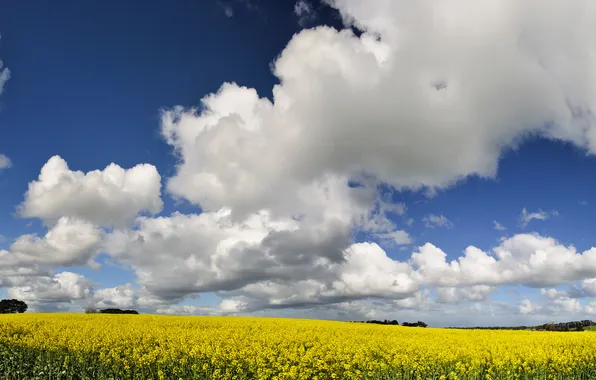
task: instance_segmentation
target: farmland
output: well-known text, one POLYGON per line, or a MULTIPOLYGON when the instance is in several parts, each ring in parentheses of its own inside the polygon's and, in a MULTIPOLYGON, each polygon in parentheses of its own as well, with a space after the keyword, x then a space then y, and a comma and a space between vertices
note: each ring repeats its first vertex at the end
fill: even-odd
POLYGON ((496 331, 428 329, 340 322, 280 319, 231 317, 173 317, 142 315, 32 314, 0 315, 0 377, 7 379, 475 379, 595 378, 596 374, 596 334, 519 331, 496 331))

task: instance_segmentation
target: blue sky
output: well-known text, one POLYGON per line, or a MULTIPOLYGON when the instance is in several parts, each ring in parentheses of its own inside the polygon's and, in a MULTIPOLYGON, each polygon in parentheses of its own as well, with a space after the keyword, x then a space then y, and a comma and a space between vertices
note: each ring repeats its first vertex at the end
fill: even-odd
MULTIPOLYGON (((11 74, 0 97, 0 152, 11 160, 0 173, 0 250, 4 250, 0 295, 24 298, 37 310, 79 310, 87 305, 133 307, 149 312, 188 314, 248 313, 321 318, 424 318, 436 325, 491 323, 541 323, 546 319, 591 318, 594 272, 587 257, 554 282, 541 281, 558 266, 533 267, 522 257, 542 252, 555 263, 574 247, 580 254, 596 245, 592 235, 596 161, 591 136, 594 120, 569 117, 572 105, 591 111, 596 104, 596 79, 588 54, 590 41, 569 33, 578 51, 555 44, 532 16, 532 6, 514 8, 521 25, 490 23, 486 27, 531 36, 528 43, 509 49, 507 37, 472 29, 484 45, 505 46, 490 63, 479 59, 486 52, 460 35, 473 21, 460 19, 461 29, 444 32, 435 24, 425 33, 402 19, 404 13, 424 25, 431 8, 396 5, 385 9, 382 1, 375 1, 365 10, 352 0, 334 2, 252 0, 91 3, 4 2, 0 14, 0 58, 11 74), (446 262, 460 258, 471 245, 496 258, 493 248, 503 246, 515 256, 506 266, 522 272, 504 280, 494 273, 472 281, 460 272, 431 273, 412 261, 412 253, 428 252, 427 242, 446 253, 446 262), (145 185, 103 191, 80 178, 114 163, 124 170, 149 163, 160 176, 145 167, 138 169, 145 185), (51 180, 38 179, 42 167, 57 155, 77 174, 67 187, 49 189, 51 180), (419 92, 410 79, 430 77, 447 82, 444 99, 434 103, 434 93, 419 92), (346 182, 364 172, 368 175, 361 194, 353 194, 346 182), (392 25, 410 31, 411 44, 401 42, 392 25), (552 57, 562 56, 586 65, 560 66, 552 57), (571 285, 582 291, 576 294, 547 294, 548 289, 567 290, 571 285), (47 233, 60 225, 73 228, 65 237, 47 233), (387 213, 374 213, 384 192, 387 213), (19 267, 40 270, 36 275, 17 275, 19 267), (208 222, 222 209, 230 210, 231 216, 208 222), (370 226, 376 215, 391 227, 370 226), (210 93, 213 101, 193 112, 210 93), (542 63, 540 74, 525 68, 542 63), (221 89, 224 82, 245 86, 221 89), (331 188, 319 202, 320 188, 331 188), (333 261, 337 250, 346 262, 333 261), (386 235, 399 231, 400 238, 388 239, 386 235), (485 73, 504 73, 487 80, 485 73), (445 46, 455 46, 453 53, 443 52, 445 46), (257 107, 252 93, 263 98, 257 107), (106 222, 101 210, 115 218, 106 222), (26 193, 33 181, 37 192, 26 193), (317 258, 328 261, 323 271, 317 258), (136 246, 140 235, 147 246, 136 246), (218 121, 205 121, 211 113, 218 121)), ((594 31, 596 18, 585 18, 576 27, 594 31)), ((546 8, 566 7, 562 2, 552 0, 546 8)))

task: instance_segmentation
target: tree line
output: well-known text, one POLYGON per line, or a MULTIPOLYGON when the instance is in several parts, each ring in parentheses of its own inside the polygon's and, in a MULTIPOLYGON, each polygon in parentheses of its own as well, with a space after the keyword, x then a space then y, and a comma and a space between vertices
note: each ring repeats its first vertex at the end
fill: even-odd
MULTIPOLYGON (((0 301, 0 314, 7 314, 24 313, 28 309, 28 305, 23 301, 15 299, 4 299, 0 301)), ((108 314, 139 314, 139 312, 135 310, 124 310, 116 308, 97 309, 89 308, 84 311, 89 314, 97 313, 108 314)))
POLYGON ((587 327, 596 326, 596 323, 590 320, 583 320, 579 321, 575 321, 556 323, 547 323, 539 325, 531 326, 524 326, 526 325, 518 326, 487 326, 479 327, 481 326, 471 327, 451 327, 458 329, 468 329, 491 330, 522 330, 545 331, 557 331, 561 332, 582 331, 587 327))
POLYGON ((87 308, 84 313, 91 314, 97 314, 95 313, 104 314, 139 314, 139 312, 135 310, 129 309, 124 310, 116 308, 99 309, 91 308, 87 308))
MULTIPOLYGON (((390 325, 400 325, 397 320, 388 320, 386 319, 382 321, 380 320, 355 321, 351 321, 354 323, 369 323, 373 324, 390 325)), ((403 322, 400 326, 411 327, 426 327, 429 325, 422 321, 418 321, 416 322, 403 322)))

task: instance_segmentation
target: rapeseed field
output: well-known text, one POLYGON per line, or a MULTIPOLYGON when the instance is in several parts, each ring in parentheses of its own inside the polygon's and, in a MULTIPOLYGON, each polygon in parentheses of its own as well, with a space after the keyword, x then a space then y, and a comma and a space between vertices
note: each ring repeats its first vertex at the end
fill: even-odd
POLYGON ((0 379, 282 379, 596 379, 596 334, 588 332, 559 333, 553 332, 453 330, 305 320, 229 317, 180 317, 132 315, 37 314, 0 315, 0 379))

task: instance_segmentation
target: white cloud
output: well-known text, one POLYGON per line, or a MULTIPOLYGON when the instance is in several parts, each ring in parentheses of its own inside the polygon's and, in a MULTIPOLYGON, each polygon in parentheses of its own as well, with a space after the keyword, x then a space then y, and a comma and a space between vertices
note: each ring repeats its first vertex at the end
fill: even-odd
POLYGON ((521 314, 529 314, 534 312, 537 310, 535 306, 530 300, 526 299, 520 303, 519 310, 521 314))
POLYGON ((494 229, 500 231, 506 231, 504 230, 508 229, 501 224, 495 220, 493 222, 494 226, 494 229))
POLYGON ((540 292, 542 294, 541 295, 545 296, 550 300, 569 298, 569 293, 565 291, 558 290, 554 288, 548 289, 542 288, 540 292))
POLYGON ((83 276, 79 274, 70 272, 63 272, 50 277, 35 277, 21 278, 17 280, 15 285, 7 288, 7 294, 8 298, 15 298, 24 301, 29 305, 32 306, 32 310, 46 310, 56 308, 55 304, 68 303, 79 300, 83 300, 89 297, 92 291, 91 287, 92 283, 83 276))
POLYGON ((388 240, 395 243, 395 244, 402 245, 407 245, 413 243, 413 239, 409 233, 403 230, 398 230, 394 231, 383 234, 378 235, 379 238, 388 240))
POLYGON ((520 312, 523 314, 536 314, 551 318, 555 317, 558 319, 563 316, 567 318, 567 320, 579 318, 578 313, 582 312, 586 313, 590 313, 589 306, 583 307, 578 299, 567 297, 562 297, 550 298, 550 296, 547 302, 539 303, 533 303, 526 299, 520 305, 520 312))
POLYGON ((62 216, 57 222, 42 238, 32 234, 23 235, 16 239, 10 247, 10 251, 0 251, 0 267, 43 265, 58 265, 62 266, 85 265, 95 265, 92 261, 93 257, 99 252, 103 236, 103 232, 90 223, 62 216))
POLYGON ((4 90, 4 86, 6 82, 10 79, 11 74, 10 70, 6 67, 4 67, 3 63, 0 59, 0 96, 4 90))
POLYGON ((592 301, 586 305, 585 308, 586 313, 593 315, 595 315, 596 313, 596 301, 592 301))
MULTIPOLYGON (((418 248, 407 262, 391 259, 382 248, 374 243, 347 244, 343 232, 318 236, 295 221, 273 222, 265 212, 254 216, 242 223, 236 224, 227 211, 197 215, 174 215, 155 219, 141 218, 136 231, 115 231, 108 239, 107 251, 120 261, 131 265, 138 277, 138 281, 149 293, 165 302, 173 302, 201 292, 217 292, 224 298, 242 302, 247 312, 267 308, 287 308, 340 303, 350 299, 380 298, 408 299, 421 289, 436 289, 440 302, 454 303, 466 301, 479 302, 487 300, 498 285, 521 285, 533 287, 557 286, 596 277, 596 251, 592 249, 581 253, 560 244, 554 239, 531 234, 520 234, 504 240, 489 253, 472 246, 466 248, 464 255, 450 261, 442 250, 428 243, 418 248)), ((578 288, 575 292, 542 289, 543 294, 553 300, 580 297, 578 288)))
POLYGON ((495 288, 487 285, 475 285, 477 286, 465 287, 438 287, 436 290, 438 295, 438 299, 440 302, 451 303, 459 303, 467 301, 475 302, 484 301, 488 299, 491 293, 495 292, 495 288))
POLYGON ((240 223, 233 222, 229 210, 224 209, 216 213, 205 213, 198 215, 175 214, 169 217, 139 219, 139 228, 133 231, 116 231, 107 238, 106 250, 118 260, 132 266, 138 277, 138 282, 158 297, 171 300, 178 299, 194 293, 214 291, 236 291, 246 294, 250 293, 261 299, 272 287, 281 302, 319 302, 323 299, 372 296, 400 296, 414 285, 408 275, 408 265, 391 260, 378 245, 369 243, 349 245, 349 226, 336 222, 309 226, 292 220, 274 221, 266 211, 255 215, 240 223), (283 299, 284 288, 292 300, 283 299))
POLYGON ((226 16, 226 17, 230 18, 234 17, 235 13, 235 8, 240 6, 250 11, 255 12, 262 14, 262 9, 255 4, 252 0, 217 0, 217 5, 222 8, 226 16))
POLYGON ((124 308, 124 309, 137 307, 138 296, 132 284, 129 283, 124 285, 118 286, 111 288, 104 288, 94 291, 89 303, 92 306, 98 308, 124 308))
POLYGON ((558 212, 556 211, 546 212, 539 209, 537 212, 530 212, 524 207, 521 214, 519 218, 520 224, 522 227, 526 227, 532 220, 540 220, 544 221, 548 219, 552 216, 557 216, 558 212))
MULTIPOLYGON (((4 89, 4 85, 6 82, 10 77, 10 71, 7 67, 3 67, 3 63, 0 59, 0 95, 1 95, 4 89)), ((9 168, 13 165, 12 164, 11 160, 5 155, 4 154, 0 154, 0 171, 3 169, 9 168)))
POLYGON ((300 0, 296 2, 294 8, 294 12, 297 16, 299 25, 304 27, 314 22, 317 18, 317 14, 312 4, 309 0, 300 0))
POLYGON ((391 219, 390 214, 401 216, 405 215, 407 209, 404 203, 390 203, 390 201, 382 197, 376 201, 376 206, 371 211, 360 215, 360 219, 356 220, 355 227, 361 231, 370 233, 376 238, 384 241, 388 241, 399 245, 410 244, 414 241, 407 231, 399 229, 391 219))
POLYGON ((596 106, 594 62, 590 37, 596 30, 596 11, 591 3, 572 4, 560 0, 519 2, 510 0, 491 5, 460 0, 438 3, 428 0, 411 4, 403 2, 340 0, 329 3, 339 9, 345 20, 367 31, 359 38, 347 30, 339 31, 324 27, 305 30, 293 37, 274 65, 274 72, 282 84, 275 86, 273 101, 259 97, 256 90, 229 84, 203 99, 202 110, 176 108, 164 114, 162 133, 179 154, 181 161, 176 174, 168 183, 169 191, 211 211, 230 206, 236 212, 250 213, 266 207, 277 209, 292 204, 292 194, 301 186, 330 173, 349 178, 364 172, 372 178, 400 189, 421 187, 442 188, 470 175, 494 177, 503 148, 518 145, 521 138, 531 133, 566 140, 596 152, 596 131, 593 120, 577 111, 596 106))
POLYGON ((453 223, 447 218, 443 215, 437 215, 431 214, 423 218, 423 220, 425 227, 430 228, 440 227, 447 228, 451 228, 453 227, 453 223))
POLYGON ((519 234, 505 240, 489 254, 473 246, 466 248, 464 255, 447 263, 446 253, 428 242, 417 250, 412 256, 412 264, 416 269, 416 273, 422 284, 437 286, 455 286, 520 284, 534 287, 555 286, 593 277, 596 272, 596 249, 591 249, 581 253, 577 252, 574 247, 567 247, 560 244, 554 239, 532 234, 519 234))
POLYGON ((102 171, 96 170, 86 173, 70 170, 66 162, 60 156, 53 156, 43 167, 37 181, 30 182, 26 193, 24 202, 18 208, 21 216, 40 218, 51 224, 63 216, 73 217, 92 222, 101 226, 116 225, 122 225, 132 220, 139 212, 146 211, 153 213, 161 211, 163 203, 160 197, 161 179, 155 167, 147 164, 138 165, 130 169, 124 169, 115 164, 111 164, 102 171))
POLYGON ((582 281, 582 285, 581 286, 586 295, 593 297, 596 296, 596 278, 590 278, 582 281))
POLYGON ((160 314, 173 315, 201 315, 206 316, 217 315, 221 315, 222 313, 221 309, 213 307, 203 307, 187 305, 183 305, 179 306, 167 306, 161 307, 156 310, 156 313, 160 314))
POLYGON ((220 1, 218 1, 218 5, 223 9, 226 16, 226 17, 231 18, 234 16, 234 10, 230 4, 224 3, 220 1))
POLYGON ((6 155, 2 154, 0 154, 0 170, 9 168, 12 166, 12 162, 11 161, 6 155))

